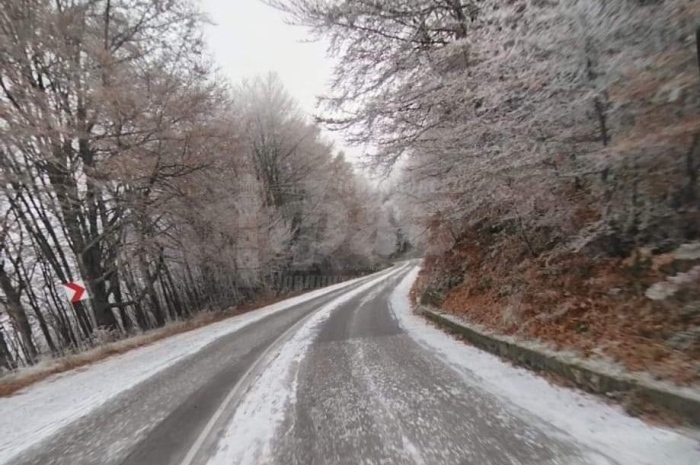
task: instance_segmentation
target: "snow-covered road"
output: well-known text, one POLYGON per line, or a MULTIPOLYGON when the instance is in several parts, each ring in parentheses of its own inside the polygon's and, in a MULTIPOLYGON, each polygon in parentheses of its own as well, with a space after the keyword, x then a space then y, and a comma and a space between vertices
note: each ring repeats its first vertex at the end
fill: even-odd
POLYGON ((413 266, 400 282, 386 281, 364 292, 355 291, 344 303, 321 310, 281 349, 281 356, 270 363, 255 387, 248 392, 209 460, 209 465, 252 464, 302 465, 309 464, 439 464, 511 465, 520 464, 600 465, 609 464, 632 465, 697 465, 700 461, 698 443, 678 433, 649 426, 590 396, 551 385, 542 379, 449 337, 410 312, 408 293, 419 269, 413 266))
POLYGON ((142 464, 146 465, 345 464, 604 465, 697 465, 700 461, 698 443, 674 431, 649 426, 590 396, 558 387, 451 338, 411 313, 407 294, 418 270, 414 262, 386 272, 307 295, 244 316, 207 327, 39 384, 14 397, 0 400, 0 464, 142 464))
MULTIPOLYGON (((159 379, 170 380, 173 372, 185 371, 182 376, 188 386, 182 393, 191 393, 192 389, 210 380, 206 377, 215 372, 204 374, 196 362, 204 358, 207 362, 198 364, 219 367, 222 360, 233 362, 230 358, 220 359, 213 363, 207 358, 219 356, 214 343, 225 346, 228 337, 243 340, 262 339, 236 350, 250 352, 267 340, 258 332, 272 325, 261 321, 274 320, 280 328, 346 289, 355 287, 362 279, 342 283, 302 295, 258 310, 189 332, 181 334, 80 369, 57 375, 35 384, 11 397, 0 398, 0 465, 18 463, 17 454, 43 458, 43 453, 54 448, 66 448, 65 437, 70 436, 77 454, 90 457, 94 454, 100 457, 99 463, 115 463, 133 443, 143 438, 148 431, 172 410, 173 402, 166 399, 167 407, 160 411, 152 397, 162 399, 174 389, 174 385, 158 392, 159 379), (94 419, 111 415, 115 429, 122 421, 124 434, 131 439, 105 437, 105 450, 86 446, 75 439, 82 434, 80 429, 85 423, 93 425, 94 419), (132 398, 144 390, 153 390, 140 400, 132 398), (144 421, 135 427, 131 420, 140 416, 144 421), (238 334, 244 329, 253 330, 250 337, 238 334), (153 416, 141 415, 144 410, 153 416), (122 408, 126 402, 129 408, 122 408), (119 411, 120 418, 113 411, 119 411)), ((98 446, 102 442, 95 431, 88 431, 85 435, 90 443, 98 446)), ((51 463, 73 463, 59 460, 63 456, 73 456, 57 451, 51 459, 51 463)))

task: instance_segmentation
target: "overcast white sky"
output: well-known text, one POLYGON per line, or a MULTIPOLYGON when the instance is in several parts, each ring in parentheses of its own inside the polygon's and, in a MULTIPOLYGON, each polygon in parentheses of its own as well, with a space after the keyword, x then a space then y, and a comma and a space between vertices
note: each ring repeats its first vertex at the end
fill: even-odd
MULTIPOLYGON (((246 78, 274 71, 278 73, 291 95, 297 99, 301 107, 309 116, 315 113, 316 96, 325 93, 331 75, 333 63, 332 59, 326 57, 324 42, 311 42, 311 37, 306 29, 298 26, 292 26, 285 23, 284 14, 268 6, 259 0, 201 0, 202 6, 216 24, 207 29, 207 37, 209 45, 222 72, 234 83, 246 78)), ((340 134, 326 134, 335 141, 337 148, 342 148, 353 156, 357 156, 357 151, 343 147, 340 134)))

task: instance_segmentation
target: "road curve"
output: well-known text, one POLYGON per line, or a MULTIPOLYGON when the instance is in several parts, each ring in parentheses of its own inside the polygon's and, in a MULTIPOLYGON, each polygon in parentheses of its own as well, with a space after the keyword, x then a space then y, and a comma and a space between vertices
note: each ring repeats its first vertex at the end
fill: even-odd
MULTIPOLYGON (((390 295, 399 279, 409 271, 409 267, 330 310, 326 317, 309 323, 308 346, 295 367, 288 387, 293 393, 284 408, 283 420, 276 425, 272 437, 255 423, 270 409, 247 406, 252 413, 233 420, 228 432, 219 434, 218 442, 198 463, 207 465, 250 464, 302 465, 407 464, 502 465, 599 465, 615 463, 597 453, 578 446, 573 439, 484 390, 482 385, 468 383, 436 354, 428 351, 405 333, 397 322, 390 305, 390 295), (258 434, 248 434, 256 428, 262 431, 258 434)), ((266 395, 275 403, 274 392, 266 391, 266 395)))
POLYGON ((19 455, 12 457, 8 463, 15 465, 106 465, 130 464, 159 465, 180 464, 203 428, 230 392, 253 365, 289 328, 340 296, 355 289, 368 279, 384 276, 386 271, 361 280, 356 284, 329 293, 265 317, 217 340, 189 357, 120 395, 74 422, 70 423, 48 438, 26 449, 19 455))
POLYGON ((341 289, 270 315, 221 338, 185 360, 157 374, 13 459, 12 464, 105 465, 349 465, 361 464, 502 465, 615 465, 615 460, 589 448, 572 435, 553 426, 490 391, 486 385, 449 365, 442 355, 419 343, 399 325, 391 296, 400 280, 414 268, 414 263, 405 263, 341 289))

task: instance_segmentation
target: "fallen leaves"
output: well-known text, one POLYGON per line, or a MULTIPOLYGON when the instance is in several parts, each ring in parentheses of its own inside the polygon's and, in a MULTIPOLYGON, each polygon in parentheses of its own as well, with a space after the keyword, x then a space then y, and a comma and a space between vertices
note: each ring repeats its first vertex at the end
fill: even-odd
POLYGON ((444 255, 439 259, 428 259, 413 293, 418 296, 437 275, 448 274, 459 267, 454 261, 466 258, 470 264, 467 270, 469 279, 447 291, 441 305, 442 309, 501 333, 546 342, 559 349, 573 350, 584 356, 603 356, 621 364, 629 370, 646 372, 657 378, 687 384, 700 381, 700 341, 690 343, 688 350, 680 350, 669 343, 673 337, 700 323, 700 316, 694 314, 689 318, 673 308, 682 308, 682 303, 662 303, 650 301, 642 292, 661 277, 660 268, 671 263, 670 254, 654 256, 647 254, 643 265, 630 272, 630 264, 618 259, 605 258, 593 259, 577 254, 565 254, 536 258, 525 257, 518 260, 514 250, 494 244, 479 243, 477 237, 468 244, 462 242, 457 245, 460 249, 444 255))

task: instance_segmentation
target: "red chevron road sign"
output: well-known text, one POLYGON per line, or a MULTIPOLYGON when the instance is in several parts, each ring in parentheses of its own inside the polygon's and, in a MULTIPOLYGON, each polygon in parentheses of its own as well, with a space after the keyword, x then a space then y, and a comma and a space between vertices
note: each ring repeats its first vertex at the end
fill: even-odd
POLYGON ((88 296, 85 285, 79 281, 72 282, 68 282, 63 284, 67 295, 71 303, 76 303, 87 298, 88 296))

